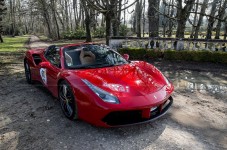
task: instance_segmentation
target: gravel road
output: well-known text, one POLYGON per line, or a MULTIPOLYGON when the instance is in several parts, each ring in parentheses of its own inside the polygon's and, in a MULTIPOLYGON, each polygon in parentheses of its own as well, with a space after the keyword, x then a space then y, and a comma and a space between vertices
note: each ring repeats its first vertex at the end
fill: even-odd
MULTIPOLYGON (((79 120, 75 121, 71 121, 65 118, 60 108, 59 102, 39 83, 28 85, 25 80, 23 66, 23 53, 16 53, 12 54, 6 53, 0 53, 0 150, 13 150, 17 149, 26 150, 38 150, 45 149, 50 150, 54 149, 59 150, 67 149, 72 150, 79 149, 95 149, 122 150, 129 149, 129 150, 146 149, 155 150, 168 149, 172 150, 181 149, 212 150, 223 149, 227 149, 227 66, 222 64, 183 62, 173 62, 165 61, 151 62, 161 70, 167 76, 172 80, 175 86, 175 91, 173 95, 174 103, 171 109, 166 115, 152 123, 120 128, 110 128, 108 129, 96 127, 79 120)), ((39 41, 38 37, 32 36, 31 39, 30 47, 44 47, 48 44, 39 41)))

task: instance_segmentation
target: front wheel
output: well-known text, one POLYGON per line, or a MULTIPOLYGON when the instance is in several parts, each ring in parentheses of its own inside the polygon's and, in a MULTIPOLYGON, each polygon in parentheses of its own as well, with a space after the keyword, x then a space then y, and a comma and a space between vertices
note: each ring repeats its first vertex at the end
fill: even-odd
POLYGON ((26 59, 24 62, 25 75, 27 83, 31 84, 32 83, 31 72, 30 67, 26 59))
POLYGON ((61 106, 61 108, 65 116, 71 120, 79 118, 77 116, 77 107, 73 93, 69 84, 65 81, 64 81, 60 83, 59 88, 59 98, 61 106))

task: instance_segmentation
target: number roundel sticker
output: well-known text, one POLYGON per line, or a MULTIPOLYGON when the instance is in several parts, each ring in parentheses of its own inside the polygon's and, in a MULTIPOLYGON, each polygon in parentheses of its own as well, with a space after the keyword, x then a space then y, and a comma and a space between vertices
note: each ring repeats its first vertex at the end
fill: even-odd
POLYGON ((46 69, 45 68, 41 68, 40 71, 40 75, 44 84, 47 84, 47 82, 46 69))

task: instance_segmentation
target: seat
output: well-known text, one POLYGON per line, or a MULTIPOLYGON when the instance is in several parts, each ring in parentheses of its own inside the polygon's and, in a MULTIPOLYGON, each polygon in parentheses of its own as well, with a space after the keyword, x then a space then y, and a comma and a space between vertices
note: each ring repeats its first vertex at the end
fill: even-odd
POLYGON ((80 60, 82 65, 91 64, 95 62, 95 56, 91 51, 87 51, 86 49, 86 51, 83 49, 82 48, 80 55, 80 60))
POLYGON ((67 51, 65 54, 66 64, 69 66, 74 66, 82 64, 81 63, 80 59, 80 55, 81 51, 67 51))

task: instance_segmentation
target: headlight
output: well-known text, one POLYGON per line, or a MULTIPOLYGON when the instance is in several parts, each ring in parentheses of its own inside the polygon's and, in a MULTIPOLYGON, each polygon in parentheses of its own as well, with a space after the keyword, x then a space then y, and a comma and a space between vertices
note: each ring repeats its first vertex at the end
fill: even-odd
POLYGON ((113 95, 105 91, 94 85, 85 79, 82 79, 83 82, 97 95, 104 101, 110 103, 112 103, 119 104, 119 100, 113 95))

